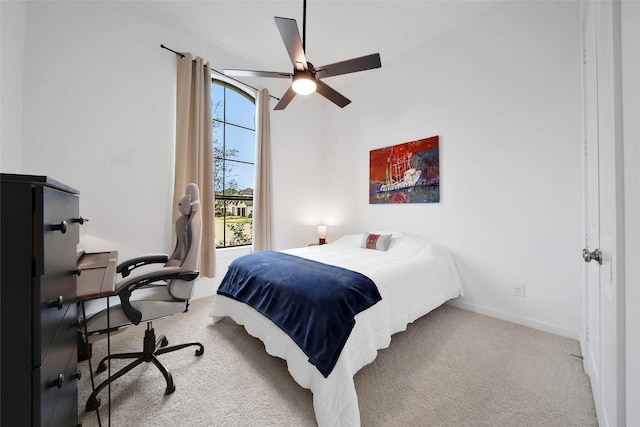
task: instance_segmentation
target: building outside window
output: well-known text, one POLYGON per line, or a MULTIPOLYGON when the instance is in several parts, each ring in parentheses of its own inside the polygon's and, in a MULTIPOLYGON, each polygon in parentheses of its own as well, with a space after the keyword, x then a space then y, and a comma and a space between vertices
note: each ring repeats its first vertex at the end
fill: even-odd
POLYGON ((253 196, 255 153, 255 98, 235 85, 225 81, 213 79, 212 84, 214 156, 215 166, 215 222, 216 248, 222 248, 252 245, 253 196))

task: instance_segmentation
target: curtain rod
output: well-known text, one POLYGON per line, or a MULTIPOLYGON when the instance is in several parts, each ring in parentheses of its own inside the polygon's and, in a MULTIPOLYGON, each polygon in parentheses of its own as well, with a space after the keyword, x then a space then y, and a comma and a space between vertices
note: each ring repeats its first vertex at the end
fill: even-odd
MULTIPOLYGON (((256 91, 256 92, 260 90, 246 83, 229 76, 226 76, 224 73, 209 67, 211 71, 212 71, 221 75, 225 76, 225 77, 242 84, 256 91)), ((174 53, 182 58, 186 57, 185 56, 185 55, 181 53, 169 48, 162 44, 161 43, 160 47, 174 53)), ((274 99, 280 101, 280 98, 278 98, 270 94, 269 96, 274 99)), ((195 62, 195 60, 192 61, 195 62)))

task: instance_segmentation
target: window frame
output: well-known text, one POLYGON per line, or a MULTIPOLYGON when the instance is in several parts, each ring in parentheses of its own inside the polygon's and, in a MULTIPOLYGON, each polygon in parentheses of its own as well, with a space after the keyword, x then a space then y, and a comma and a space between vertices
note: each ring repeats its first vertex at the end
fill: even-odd
MULTIPOLYGON (((225 98, 221 99, 223 111, 222 119, 214 117, 212 119, 213 136, 215 137, 215 123, 219 123, 222 127, 223 138, 222 145, 223 154, 226 154, 226 125, 250 131, 255 134, 255 122, 252 129, 238 124, 227 122, 226 117, 226 90, 230 90, 244 97, 252 103, 255 110, 256 99, 256 95, 254 91, 234 80, 226 78, 223 76, 211 75, 212 86, 216 84, 225 88, 225 98)), ((235 194, 224 194, 225 190, 224 185, 221 194, 215 190, 214 184, 215 210, 218 211, 218 201, 223 201, 222 216, 220 217, 214 214, 214 222, 222 217, 223 225, 223 234, 221 239, 216 235, 215 249, 241 248, 253 245, 252 244, 253 211, 249 215, 243 215, 250 218, 250 225, 249 242, 244 244, 230 245, 227 239, 227 217, 232 216, 229 212, 228 203, 249 202, 253 205, 253 187, 251 196, 235 194), (221 242, 222 246, 217 245, 221 242)), ((216 156, 214 148, 214 162, 223 161, 231 161, 248 165, 252 165, 255 173, 255 157, 253 163, 224 156, 222 157, 216 156)), ((222 182, 226 184, 226 178, 225 173, 227 168, 223 164, 222 169, 222 182)), ((219 101, 213 99, 215 111, 215 103, 219 101)), ((215 138, 213 143, 215 149, 215 138)), ((255 149, 255 140, 253 148, 255 149)))

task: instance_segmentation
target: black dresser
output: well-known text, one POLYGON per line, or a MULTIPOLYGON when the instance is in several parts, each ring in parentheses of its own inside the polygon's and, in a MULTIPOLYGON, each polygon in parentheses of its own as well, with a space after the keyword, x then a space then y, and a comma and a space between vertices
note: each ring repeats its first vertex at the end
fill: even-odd
POLYGON ((44 176, 0 174, 1 269, 0 298, 1 305, 0 366, 1 395, 0 422, 1 426, 74 426, 78 424, 78 410, 77 387, 78 382, 76 329, 77 325, 76 284, 77 279, 76 252, 79 236, 79 228, 84 220, 79 215, 79 194, 77 190, 44 176))

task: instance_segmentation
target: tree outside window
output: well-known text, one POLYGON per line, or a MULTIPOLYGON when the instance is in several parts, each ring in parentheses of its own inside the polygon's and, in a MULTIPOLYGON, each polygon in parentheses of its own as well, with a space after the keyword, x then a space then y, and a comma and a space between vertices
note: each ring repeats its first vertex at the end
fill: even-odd
POLYGON ((229 83, 213 78, 212 85, 214 154, 215 166, 214 170, 215 180, 215 219, 216 247, 220 248, 252 245, 253 194, 255 153, 255 98, 229 83))

